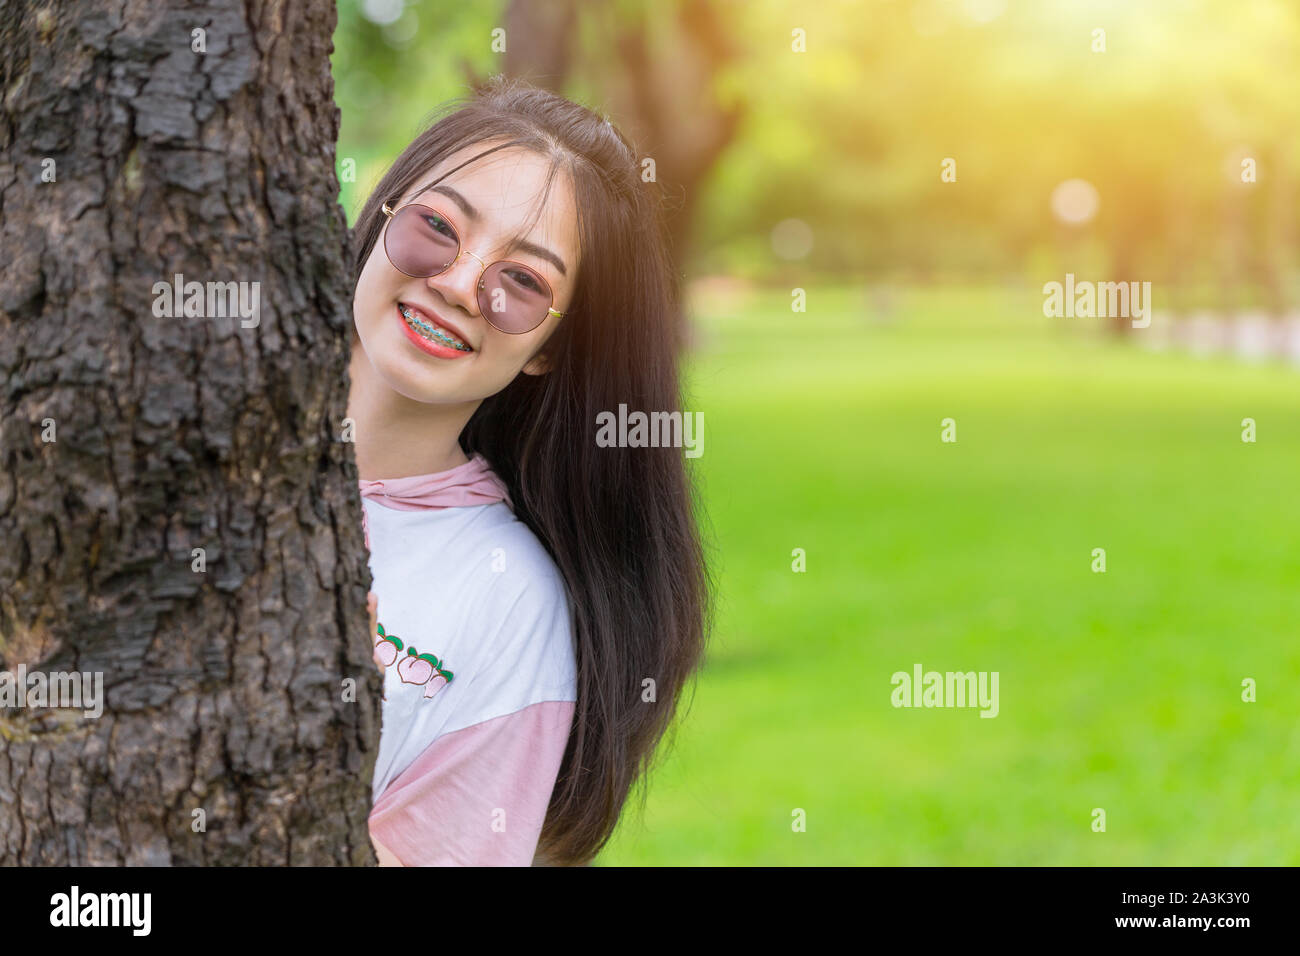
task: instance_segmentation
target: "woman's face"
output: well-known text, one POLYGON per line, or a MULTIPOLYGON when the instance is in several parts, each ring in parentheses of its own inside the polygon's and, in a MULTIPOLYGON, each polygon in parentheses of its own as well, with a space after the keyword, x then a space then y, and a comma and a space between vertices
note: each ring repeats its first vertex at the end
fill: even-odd
POLYGON ((453 154, 418 178, 415 185, 391 207, 396 210, 415 199, 434 208, 456 228, 463 254, 443 273, 429 278, 412 278, 395 269, 384 249, 384 238, 392 220, 388 219, 362 270, 354 296, 354 319, 361 346, 374 369, 392 389, 414 401, 439 404, 477 402, 505 388, 521 371, 535 375, 546 371, 545 360, 537 354, 562 319, 550 314, 532 331, 521 334, 504 333, 485 321, 476 294, 482 263, 464 250, 479 256, 488 265, 503 257, 524 263, 543 277, 553 291, 555 312, 567 311, 579 262, 576 207, 569 182, 558 174, 534 226, 524 232, 543 191, 547 162, 535 153, 511 147, 492 153, 451 174, 426 192, 424 185, 495 143, 479 143, 453 154), (418 336, 407 320, 413 317, 462 342, 466 349, 447 347, 445 338, 418 336), (516 236, 526 241, 523 246, 507 250, 516 236))

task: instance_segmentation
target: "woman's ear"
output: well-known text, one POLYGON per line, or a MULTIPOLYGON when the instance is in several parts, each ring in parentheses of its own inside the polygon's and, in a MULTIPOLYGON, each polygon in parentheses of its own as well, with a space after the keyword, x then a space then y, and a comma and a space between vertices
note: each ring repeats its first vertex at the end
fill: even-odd
POLYGON ((531 375, 539 375, 544 374, 550 370, 550 360, 544 352, 540 352, 526 363, 521 370, 523 373, 531 375))
POLYGON ((568 337, 567 331, 561 331, 564 326, 558 322, 552 326, 532 357, 521 369, 524 374, 535 375, 541 375, 550 372, 554 366, 552 355, 557 354, 558 350, 566 347, 564 343, 568 337))
POLYGON ((523 373, 531 375, 541 375, 551 371, 553 364, 551 358, 551 352, 557 347, 553 337, 556 330, 552 329, 535 354, 521 369, 523 373))

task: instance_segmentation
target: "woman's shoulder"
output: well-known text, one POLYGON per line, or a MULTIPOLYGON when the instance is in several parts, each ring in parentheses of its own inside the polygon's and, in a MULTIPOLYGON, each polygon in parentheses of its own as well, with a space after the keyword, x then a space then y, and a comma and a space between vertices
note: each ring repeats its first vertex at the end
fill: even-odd
POLYGON ((498 597, 503 593, 517 593, 534 601, 553 601, 562 599, 566 594, 563 577, 550 553, 530 527, 522 521, 503 503, 482 507, 482 520, 475 529, 474 535, 478 552, 486 556, 493 589, 498 597))
POLYGON ((484 556, 484 586, 478 597, 477 615, 483 623, 482 638, 499 658, 535 668, 535 675, 551 681, 553 691, 563 694, 555 699, 571 699, 575 668, 570 597, 559 568, 536 534, 503 505, 494 505, 484 510, 493 512, 478 531, 480 554, 484 556))

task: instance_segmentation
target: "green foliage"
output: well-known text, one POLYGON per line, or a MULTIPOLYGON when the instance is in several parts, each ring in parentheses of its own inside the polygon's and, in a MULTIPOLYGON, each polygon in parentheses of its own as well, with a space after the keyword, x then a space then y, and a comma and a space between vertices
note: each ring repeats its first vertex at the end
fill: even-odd
POLYGON ((496 68, 496 55, 491 52, 491 30, 500 25, 499 4, 452 2, 445 0, 405 4, 400 20, 381 26, 366 18, 360 0, 340 0, 332 66, 342 121, 337 154, 340 162, 347 158, 356 160, 356 182, 341 182, 341 202, 351 224, 369 192, 395 158, 427 124, 435 110, 448 101, 469 94, 465 66, 484 74, 496 68))
MULTIPOLYGON (((1300 90, 1300 9, 1286 0, 1188 0, 1182 3, 1009 3, 991 22, 978 22, 965 0, 844 0, 799 6, 716 0, 742 57, 700 95, 747 100, 749 109, 738 139, 713 170, 696 225, 696 260, 688 270, 776 278, 787 271, 770 249, 770 229, 784 218, 800 218, 814 227, 814 250, 795 270, 867 276, 904 267, 921 279, 1027 270, 1045 258, 1070 257, 1077 242, 1097 242, 1104 269, 1181 282, 1204 270, 1237 271, 1259 282, 1273 263, 1294 281, 1294 216, 1300 178, 1300 129, 1294 120, 1300 90), (1058 183, 1077 176, 1092 182, 1102 194, 1097 219, 1084 227, 1062 227, 1050 216, 1049 197, 1058 183), (1237 165, 1246 154, 1258 161, 1259 182, 1244 186, 1237 165), (957 160, 957 182, 939 181, 944 157, 957 160), (791 52, 793 28, 807 31, 807 53, 791 52), (1093 29, 1106 29, 1106 52, 1093 52, 1093 29), (1240 262, 1224 261, 1226 241, 1240 262)), ((343 183, 343 205, 352 218, 370 186, 442 102, 466 94, 465 67, 484 75, 502 68, 489 36, 505 20, 501 1, 407 3, 398 22, 382 27, 365 18, 359 0, 341 0, 334 66, 343 124, 338 156, 357 160, 357 183, 343 183)), ((605 111, 607 91, 624 81, 612 37, 616 28, 646 30, 665 75, 673 70, 675 34, 664 28, 673 6, 624 0, 581 7, 569 95, 605 111)))

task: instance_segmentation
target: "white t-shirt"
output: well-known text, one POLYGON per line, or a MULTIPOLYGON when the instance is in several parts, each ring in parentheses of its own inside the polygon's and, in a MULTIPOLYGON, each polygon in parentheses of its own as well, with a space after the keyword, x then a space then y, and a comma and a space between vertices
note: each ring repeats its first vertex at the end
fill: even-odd
POLYGON ((372 834, 408 865, 499 862, 526 865, 530 860, 567 738, 577 692, 571 609, 562 577, 550 556, 528 527, 503 503, 400 512, 363 497, 370 542, 370 562, 386 667, 381 739, 373 776, 372 834))

